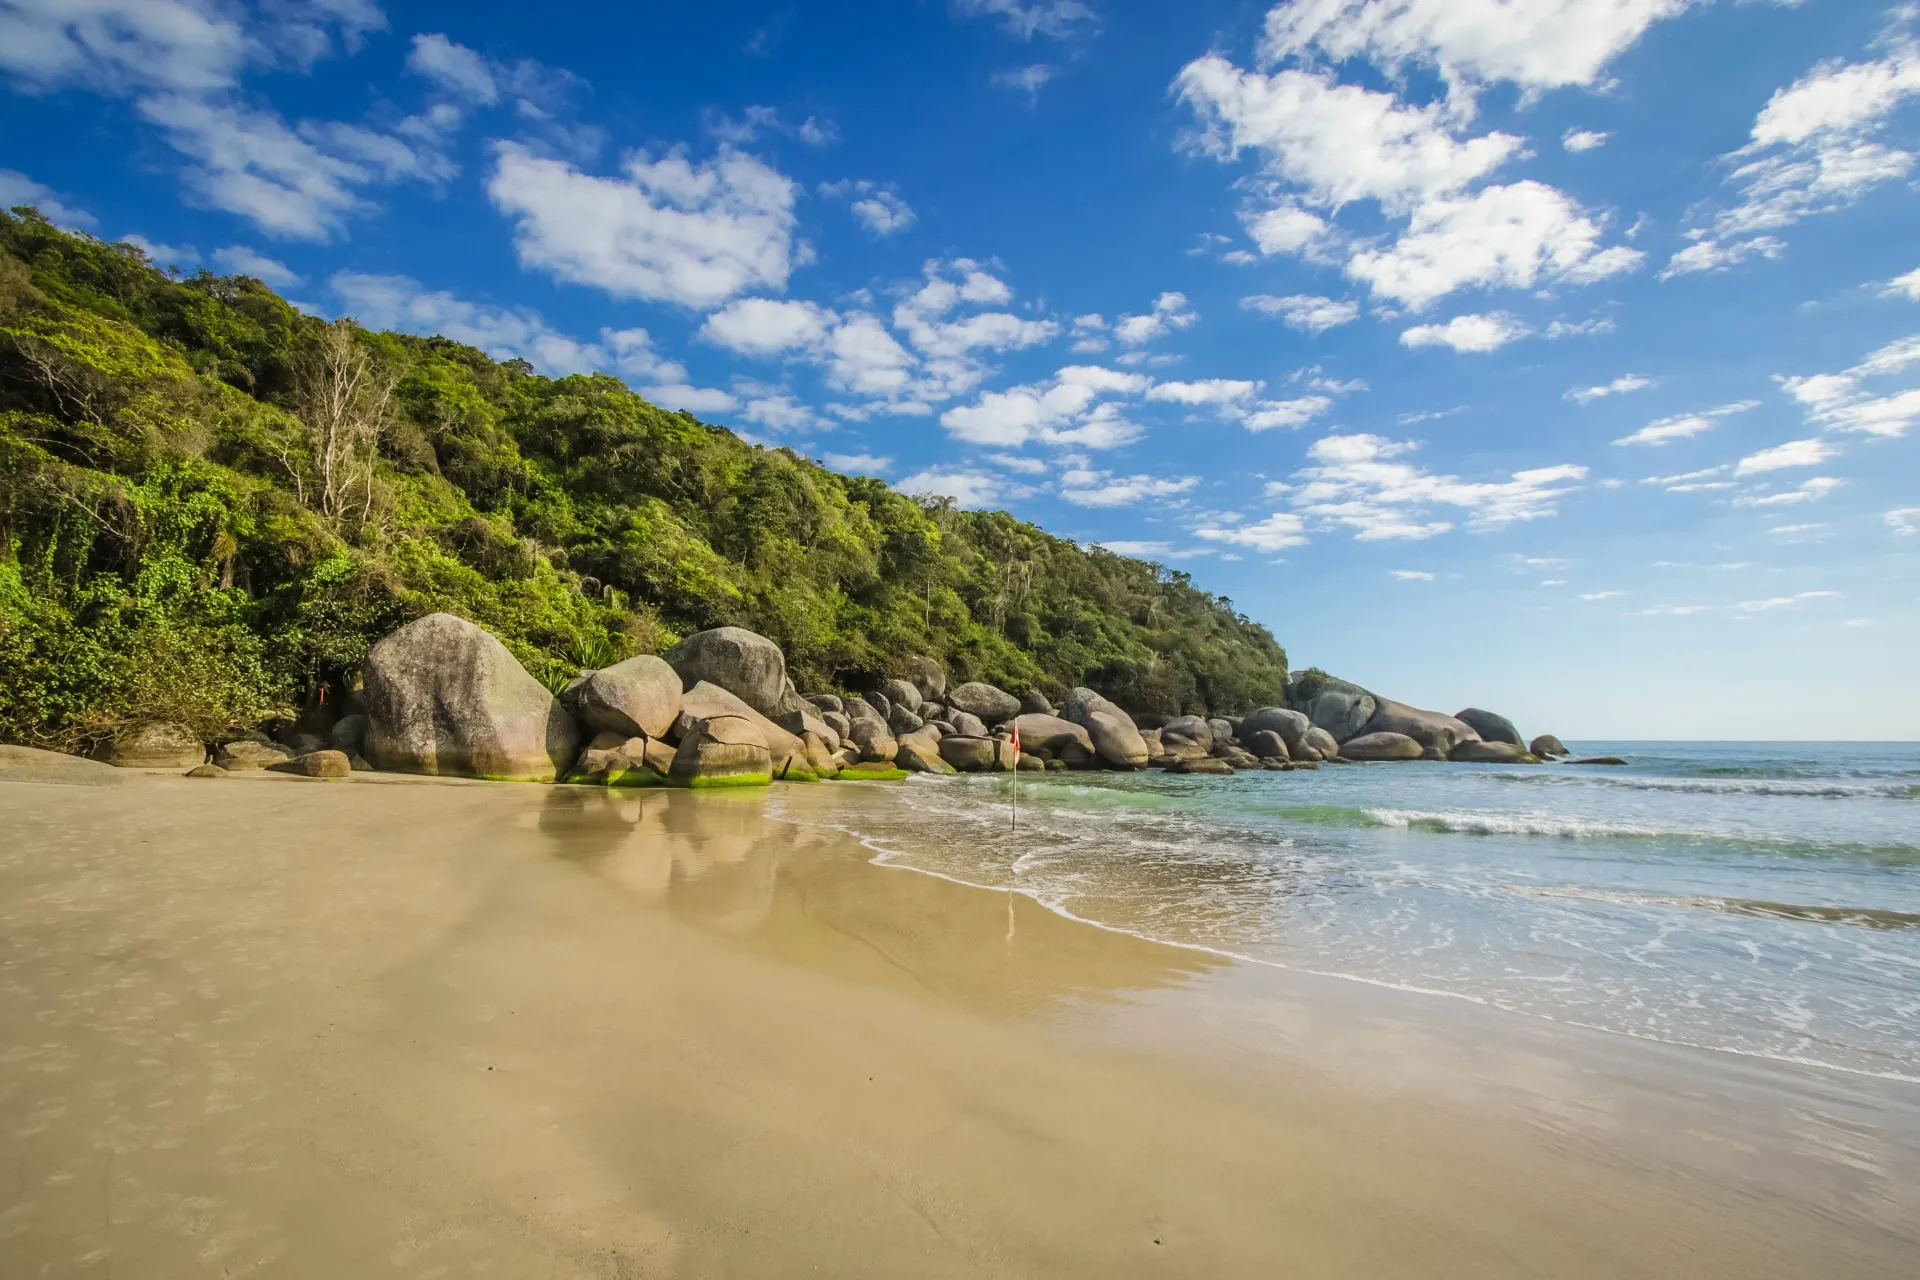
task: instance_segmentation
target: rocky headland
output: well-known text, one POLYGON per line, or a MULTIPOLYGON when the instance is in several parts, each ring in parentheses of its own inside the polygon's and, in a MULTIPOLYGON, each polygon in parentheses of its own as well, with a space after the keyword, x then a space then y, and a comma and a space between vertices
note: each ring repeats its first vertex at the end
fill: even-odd
POLYGON ((1506 716, 1472 707, 1453 715, 1417 708, 1312 669, 1291 676, 1281 704, 1224 716, 1133 714, 1090 687, 1071 687, 1057 707, 1036 688, 1018 694, 978 681, 951 683, 942 664, 918 654, 901 657, 891 674, 857 690, 799 692, 778 644, 737 626, 694 633, 661 655, 642 655, 579 674, 555 694, 527 671, 499 639, 467 619, 437 612, 403 625, 373 646, 353 686, 292 721, 272 722, 208 744, 180 725, 150 722, 122 732, 96 754, 108 765, 185 770, 197 778, 264 769, 322 779, 363 771, 624 787, 734 787, 832 779, 894 780, 916 773, 1163 769, 1172 774, 1230 775, 1241 770, 1312 770, 1327 764, 1404 761, 1521 764, 1566 757, 1568 749, 1552 734, 1526 740, 1506 716))

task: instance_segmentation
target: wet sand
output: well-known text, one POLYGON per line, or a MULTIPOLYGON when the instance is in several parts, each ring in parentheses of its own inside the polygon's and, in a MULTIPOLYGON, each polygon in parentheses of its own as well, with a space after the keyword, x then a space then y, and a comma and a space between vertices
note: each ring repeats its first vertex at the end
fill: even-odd
MULTIPOLYGON (((203 782, 148 776, 106 788, 0 783, 0 1181, 0 1276, 688 1276, 1893 1277, 1920 1272, 1911 1092, 1645 1050, 1440 1002, 1264 971, 1063 920, 1023 901, 868 863, 868 852, 836 831, 769 818, 766 797, 356 779, 339 784, 266 776, 203 782)), ((870 783, 779 789, 777 812, 823 822, 870 783)))

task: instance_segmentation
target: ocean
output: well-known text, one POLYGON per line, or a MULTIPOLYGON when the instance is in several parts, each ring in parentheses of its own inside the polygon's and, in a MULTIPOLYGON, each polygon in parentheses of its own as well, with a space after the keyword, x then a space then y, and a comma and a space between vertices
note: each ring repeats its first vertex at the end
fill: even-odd
POLYGON ((1375 764, 1217 778, 1148 772, 1028 775, 1006 776, 918 777, 859 810, 856 830, 882 863, 1020 893, 1059 913, 1124 932, 1264 964, 1427 993, 1623 1035, 1897 1080, 1920 1081, 1920 743, 1578 742, 1581 754, 1623 756, 1628 766, 1375 764))

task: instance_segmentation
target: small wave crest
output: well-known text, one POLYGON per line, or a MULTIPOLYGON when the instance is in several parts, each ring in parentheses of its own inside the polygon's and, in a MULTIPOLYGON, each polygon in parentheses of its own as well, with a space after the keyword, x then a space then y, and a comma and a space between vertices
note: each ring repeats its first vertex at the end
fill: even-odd
POLYGON ((1507 885, 1507 891, 1538 897, 1612 903, 1622 905, 1690 909, 1792 922, 1852 926, 1884 931, 1920 930, 1920 914, 1889 909, 1838 905, 1800 904, 1756 899, 1594 889, 1507 885))
POLYGON ((1799 780, 1754 776, 1709 776, 1683 777, 1631 776, 1588 774, 1499 772, 1484 775, 1502 782, 1570 786, 1595 786, 1658 792, 1720 795, 1847 799, 1920 799, 1920 785, 1906 782, 1854 782, 1826 779, 1799 780))

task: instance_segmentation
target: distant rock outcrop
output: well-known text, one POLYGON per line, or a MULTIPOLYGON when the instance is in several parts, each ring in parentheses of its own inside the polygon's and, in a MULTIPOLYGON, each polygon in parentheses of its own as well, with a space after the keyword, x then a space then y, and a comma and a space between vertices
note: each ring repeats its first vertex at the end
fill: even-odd
POLYGON ((1496 713, 1477 708, 1470 707, 1458 713, 1455 718, 1472 727, 1484 741, 1509 744, 1524 748, 1525 742, 1511 720, 1496 713))

